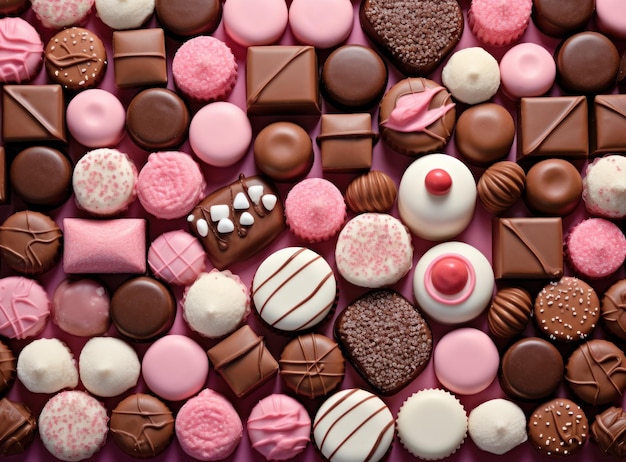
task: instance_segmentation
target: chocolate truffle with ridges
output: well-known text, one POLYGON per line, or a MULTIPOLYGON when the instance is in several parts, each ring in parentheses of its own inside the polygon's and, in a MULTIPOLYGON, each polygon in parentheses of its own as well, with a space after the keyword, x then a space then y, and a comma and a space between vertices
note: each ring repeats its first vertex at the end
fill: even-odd
POLYGON ((257 168, 263 173, 275 181, 296 181, 306 176, 312 167, 314 160, 312 141, 307 131, 295 123, 284 121, 270 123, 259 132, 254 142, 254 157, 257 168))
POLYGON ((427 365, 431 355, 433 343, 430 327, 419 311, 406 299, 400 294, 390 290, 377 290, 366 294, 351 304, 340 313, 334 324, 334 335, 349 361, 372 387, 382 394, 391 395, 397 392, 420 374, 427 365))
POLYGON ((23 454, 34 439, 34 434, 37 426, 35 418, 28 407, 24 404, 13 401, 6 398, 0 399, 0 456, 7 456, 23 454))
POLYGON ((494 215, 498 216, 515 204, 521 197, 525 188, 526 175, 522 167, 516 163, 511 161, 503 161, 495 163, 491 166, 480 176, 477 186, 477 191, 479 199, 486 210, 494 215))
POLYGON ((540 215, 557 216, 565 216, 573 212, 579 203, 582 196, 582 178, 576 167, 571 163, 563 159, 551 158, 540 161, 533 165, 526 174, 526 187, 524 193, 524 200, 529 209, 540 215))
POLYGON ((601 308, 601 316, 604 327, 610 333, 623 340, 626 340, 626 279, 621 279, 613 284, 606 290, 602 299, 601 308))
POLYGON ((4 342, 0 341, 0 396, 4 395, 11 387, 15 380, 16 374, 16 358, 10 347, 4 342))
POLYGON ((488 312, 488 327, 491 334, 500 338, 511 338, 521 333, 525 328, 529 321, 532 314, 533 302, 528 291, 520 287, 507 287, 498 291, 493 299, 488 312))
POLYGON ((458 43, 464 29, 464 20, 460 5, 456 0, 411 0, 403 2, 392 0, 365 0, 360 4, 359 17, 363 31, 403 74, 411 76, 424 76, 430 74, 458 43))
POLYGON ((155 5, 155 10, 158 21, 164 28, 168 32, 175 36, 186 38, 202 34, 210 34, 216 29, 220 22, 222 15, 222 2, 219 0, 156 0, 155 5))
POLYGON ((557 281, 552 282, 545 286, 536 297, 534 307, 534 315, 537 326, 543 334, 554 340, 566 342, 574 342, 588 338, 598 322, 600 314, 600 302, 594 289, 585 282, 577 278, 566 276, 557 281))
POLYGON ((595 9, 595 0, 562 1, 546 0, 533 0, 532 18, 535 25, 541 32, 553 37, 563 37, 572 33, 583 29, 592 17, 595 9))
POLYGON ((581 449, 588 438, 589 425, 587 417, 581 407, 574 402, 566 398, 556 398, 537 407, 528 419, 528 434, 530 443, 544 456, 566 456, 574 453, 581 449))
POLYGON ((310 333, 298 337, 292 340, 284 347, 279 360, 280 374, 288 388, 300 396, 304 396, 312 399, 327 395, 339 386, 344 376, 345 368, 344 358, 337 344, 331 339, 323 335, 315 333, 310 333))
POLYGON ((597 415, 591 426, 590 433, 591 439, 604 454, 611 456, 622 458, 626 455, 626 411, 620 407, 612 406, 597 415))
POLYGON ((376 212, 381 213, 389 211, 395 202, 397 195, 397 186, 391 177, 381 171, 373 170, 358 177, 351 181, 346 190, 345 196, 345 200, 348 206, 353 212, 358 213, 376 212))

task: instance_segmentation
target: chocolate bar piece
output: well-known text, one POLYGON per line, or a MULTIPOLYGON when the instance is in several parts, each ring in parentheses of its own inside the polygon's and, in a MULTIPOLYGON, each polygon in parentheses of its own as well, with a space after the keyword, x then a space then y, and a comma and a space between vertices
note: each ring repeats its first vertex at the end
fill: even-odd
POLYGON ((269 245, 285 227, 284 210, 283 205, 275 188, 258 176, 246 178, 243 173, 237 181, 212 193, 199 203, 188 217, 191 232, 200 239, 213 265, 221 270, 234 263, 246 260, 269 245))
POLYGON ((289 114, 310 115, 320 115, 320 97, 316 54, 313 46, 254 46, 248 48, 246 73, 247 111, 249 115, 285 115, 289 114))
POLYGON ((588 107, 586 98, 582 96, 563 96, 559 97, 537 97, 521 98, 518 117, 518 160, 526 160, 530 157, 548 157, 581 158, 587 157, 589 152, 588 107))
POLYGON ((165 42, 163 29, 158 28, 118 31, 113 31, 113 51, 115 78, 116 85, 120 88, 125 88, 139 86, 158 85, 167 84, 167 72, 165 42))
POLYGON ((355 114, 323 114, 321 120, 321 132, 316 141, 320 147, 322 160, 322 167, 324 172, 357 172, 370 169, 372 162, 372 149, 378 138, 378 134, 374 133, 371 126, 371 115, 367 113, 359 113, 355 114))
POLYGON ((3 91, 3 103, 2 134, 4 142, 66 141, 65 120, 65 108, 63 91, 61 86, 57 84, 49 85, 5 85, 3 91))
POLYGON ((206 352, 216 371, 222 376, 236 396, 240 397, 269 380, 277 374, 279 367, 278 363, 266 347, 262 337, 258 336, 248 325, 245 325, 206 352))
POLYGON ((493 266, 495 277, 499 279, 519 278, 524 279, 552 279, 559 278, 563 275, 562 222, 561 217, 530 218, 521 217, 519 218, 502 218, 494 220, 493 229, 493 266))
POLYGON ((626 152, 626 138, 623 136, 626 131, 626 95, 622 94, 612 94, 610 95, 596 95, 594 99, 591 128, 592 146, 591 151, 592 155, 602 155, 617 152, 626 152))

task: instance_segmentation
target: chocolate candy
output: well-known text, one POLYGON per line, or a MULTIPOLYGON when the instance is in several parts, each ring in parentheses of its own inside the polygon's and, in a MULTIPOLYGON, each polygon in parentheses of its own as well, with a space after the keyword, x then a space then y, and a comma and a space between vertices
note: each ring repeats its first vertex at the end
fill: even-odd
POLYGON ((521 217, 517 218, 501 218, 494 221, 492 238, 493 246, 493 262, 494 274, 497 279, 507 278, 540 279, 558 278, 563 274, 562 227, 562 221, 560 217, 533 218, 521 217))
POLYGON ((4 85, 3 92, 2 138, 6 142, 34 142, 41 141, 66 142, 65 123, 65 106, 63 92, 60 85, 4 85))
POLYGON ((28 7, 29 2, 26 0, 3 0, 0 4, 0 15, 16 15, 20 13, 28 7))
POLYGON ((49 78, 67 89, 78 90, 93 87, 103 78, 107 64, 107 56, 105 47, 99 37, 89 30, 77 26, 61 30, 51 38, 44 51, 45 57, 45 65, 49 78))
POLYGON ((581 175, 573 164, 563 159, 547 159, 537 163, 526 173, 526 187, 524 197, 527 206, 535 213, 553 216, 565 216, 573 212, 580 201, 583 188, 581 175))
POLYGON ((279 365, 266 347, 262 337, 258 336, 248 325, 245 325, 207 351, 210 360, 216 370, 227 383, 236 396, 241 397, 274 377, 278 371, 279 365))
POLYGON ((0 255, 5 263, 14 270, 22 274, 34 276, 48 271, 57 263, 61 256, 62 238, 62 232, 52 218, 39 212, 24 210, 9 216, 0 227, 0 255))
POLYGON ((518 124, 518 160, 525 159, 529 157, 554 157, 583 158, 587 156, 589 151, 588 116, 587 101, 584 96, 562 96, 560 97, 538 97, 522 98, 519 105, 518 124))
POLYGON ((610 153, 622 152, 626 152, 626 141, 622 135, 626 129, 626 95, 620 94, 613 95, 595 95, 593 102, 591 128, 591 141, 592 145, 591 150, 591 155, 602 155, 610 153))
POLYGON ((141 92, 132 99, 127 109, 126 126, 129 135, 134 143, 146 150, 163 150, 179 146, 186 138, 190 121, 189 112, 184 102, 176 93, 164 88, 151 88, 141 92))
POLYGON ((587 24, 593 15, 595 7, 595 0, 562 1, 554 0, 533 0, 532 18, 535 25, 539 30, 548 35, 555 37, 562 37, 583 29, 587 24))
POLYGON ((283 350, 279 361, 280 373, 287 387, 298 395, 307 397, 311 399, 327 395, 340 385, 344 376, 345 368, 345 363, 343 355, 335 342, 326 336, 315 333, 299 336, 288 343, 283 350))
POLYGON ((520 198, 525 188, 526 178, 525 172, 517 163, 510 161, 502 161, 494 164, 487 169, 480 177, 477 186, 477 193, 480 201, 485 209, 494 215, 500 215, 516 203, 520 198))
POLYGON ((372 163, 372 149, 378 138, 378 134, 374 133, 371 128, 371 116, 368 112, 358 114, 323 114, 321 121, 321 131, 316 141, 320 147, 322 160, 322 168, 324 172, 349 172, 369 170, 372 163))
POLYGON ((579 450, 587 440, 589 427, 587 418, 583 410, 574 402, 566 398, 556 398, 537 407, 528 420, 528 435, 530 443, 538 450, 541 455, 550 456, 567 456, 579 450))
POLYGON ((36 428, 36 419, 33 415, 28 407, 23 404, 10 400, 7 398, 0 399, 0 456, 8 456, 22 454, 33 441, 36 428))
POLYGON ((167 83, 168 76, 164 36, 163 30, 159 28, 144 29, 121 31, 114 31, 112 40, 115 78, 116 85, 120 88, 148 85, 163 85, 167 83))
POLYGON ((120 402, 112 411, 110 422, 110 428, 111 436, 120 449, 131 456, 142 459, 154 457, 160 454, 168 447, 174 436, 174 416, 168 407, 156 397, 142 393, 138 393, 129 396, 120 402))
POLYGON ((314 48, 310 46, 251 46, 247 52, 246 77, 247 111, 249 115, 286 115, 290 114, 311 115, 318 115, 320 111, 320 100, 316 53, 314 48))
POLYGON ((386 173, 377 170, 373 170, 352 180, 346 189, 345 198, 346 203, 351 210, 356 213, 376 212, 381 213, 389 211, 392 207, 396 200, 397 194, 397 187, 394 181, 386 173))
POLYGON ((8 194, 8 186, 7 177, 8 169, 5 148, 2 146, 0 146, 0 204, 8 203, 9 199, 8 194))
POLYGON ((380 101, 386 89, 388 74, 385 63, 375 51, 367 47, 359 45, 345 45, 334 50, 328 57, 324 63, 321 76, 321 89, 326 100, 335 107, 350 112, 357 112, 367 110, 371 108, 380 101))
POLYGON ((4 395, 10 388, 14 382, 16 375, 16 358, 13 352, 8 345, 1 341, 0 342, 0 396, 4 395))
POLYGON ((616 282, 606 290, 602 299, 601 308, 601 315, 604 326, 610 333, 625 341, 626 339, 626 278, 616 282))
POLYGON ((269 124, 258 133, 254 143, 254 157, 257 168, 263 173, 275 181, 295 181, 304 177, 310 170, 313 164, 314 158, 312 142, 308 132, 295 123, 282 121, 269 124))
POLYGON ((591 426, 590 433, 591 439, 604 454, 611 456, 622 458, 626 455, 626 412, 620 407, 611 406, 596 416, 595 420, 591 426))
POLYGON ((613 42, 605 36, 597 32, 587 31, 572 36, 561 43, 558 49, 556 57, 557 75, 557 81, 564 90, 575 93, 593 94, 609 90, 615 85, 617 75, 619 70, 620 56, 613 42))
POLYGON ((165 334, 171 327, 174 321, 176 313, 176 301, 173 295, 167 287, 156 279, 144 276, 140 276, 129 280, 124 283, 115 291, 111 300, 111 314, 112 322, 120 333, 131 340, 138 341, 150 341, 161 335, 165 334))
POLYGON ((10 172, 10 182, 15 193, 25 202, 32 205, 55 208, 66 202, 71 194, 72 165, 67 157, 56 149, 40 146, 27 148, 19 153, 12 162, 10 172))
POLYGON ((510 338, 521 333, 525 328, 529 321, 532 313, 533 302, 528 291, 522 288, 514 287, 500 289, 496 294, 488 311, 488 326, 490 333, 496 337, 503 338, 510 338))
POLYGON ((176 36, 183 37, 189 37, 202 34, 210 34, 218 27, 222 14, 222 2, 219 0, 156 0, 155 5, 155 10, 159 23, 170 33, 176 36))

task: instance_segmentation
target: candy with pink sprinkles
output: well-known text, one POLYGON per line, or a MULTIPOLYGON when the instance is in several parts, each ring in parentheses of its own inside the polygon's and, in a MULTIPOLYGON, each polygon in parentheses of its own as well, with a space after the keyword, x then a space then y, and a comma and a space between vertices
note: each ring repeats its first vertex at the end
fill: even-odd
POLYGON ((61 29, 68 26, 77 25, 83 22, 91 11, 95 0, 31 0, 32 9, 45 27, 56 29, 61 29))

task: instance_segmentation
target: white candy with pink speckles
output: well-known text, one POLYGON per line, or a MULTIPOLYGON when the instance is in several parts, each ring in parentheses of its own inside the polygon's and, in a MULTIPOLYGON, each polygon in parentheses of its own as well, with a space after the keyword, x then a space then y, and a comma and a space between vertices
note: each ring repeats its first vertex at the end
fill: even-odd
POLYGON ((91 11, 94 4, 94 0, 58 0, 54 1, 46 0, 31 0, 32 9, 45 27, 54 29, 58 29, 82 23, 91 11))
POLYGON ((335 254, 338 272, 349 282, 360 287, 376 288, 388 286, 394 284, 407 274, 412 265, 413 250, 410 235, 405 226, 397 219, 388 214, 370 213, 364 213, 348 221, 340 233, 338 238, 335 254))
POLYGON ((73 187, 77 204, 81 208, 92 214, 102 216, 110 216, 124 211, 136 197, 136 183, 138 175, 135 165, 126 154, 115 149, 103 148, 89 151, 76 163, 73 174, 73 187))
POLYGON ((108 418, 106 409, 99 401, 83 391, 66 391, 53 396, 46 404, 41 412, 38 423, 39 433, 42 441, 47 450, 58 459, 65 461, 79 461, 90 457, 104 445, 108 430, 108 418))

